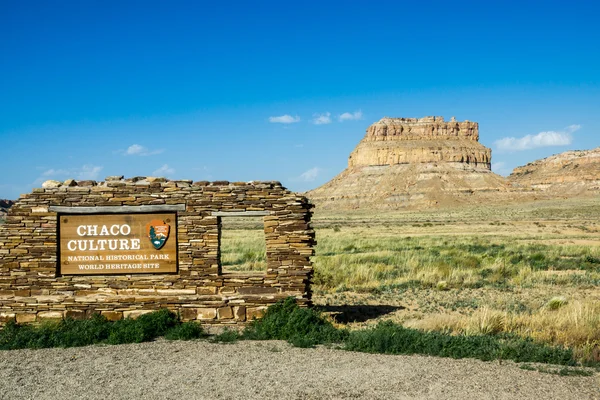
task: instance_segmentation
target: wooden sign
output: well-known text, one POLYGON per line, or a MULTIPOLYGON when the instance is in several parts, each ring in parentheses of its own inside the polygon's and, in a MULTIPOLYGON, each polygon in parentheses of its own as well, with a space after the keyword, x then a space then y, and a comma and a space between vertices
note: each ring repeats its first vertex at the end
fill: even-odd
POLYGON ((59 247, 60 275, 97 275, 151 273, 177 273, 177 230, 175 213, 147 214, 59 215, 59 247))

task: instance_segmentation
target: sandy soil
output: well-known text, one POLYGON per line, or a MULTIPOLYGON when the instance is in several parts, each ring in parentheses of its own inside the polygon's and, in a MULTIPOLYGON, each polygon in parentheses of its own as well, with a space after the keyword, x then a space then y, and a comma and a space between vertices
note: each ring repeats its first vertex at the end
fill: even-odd
POLYGON ((205 341, 173 342, 161 340, 151 343, 116 346, 93 346, 81 348, 7 351, 0 352, 0 399, 295 399, 562 399, 600 399, 600 380, 598 374, 591 377, 565 377, 521 369, 514 363, 483 362, 475 360, 459 360, 414 356, 392 356, 355 353, 325 348, 309 349, 294 348, 283 342, 242 342, 235 344, 212 344, 205 341))

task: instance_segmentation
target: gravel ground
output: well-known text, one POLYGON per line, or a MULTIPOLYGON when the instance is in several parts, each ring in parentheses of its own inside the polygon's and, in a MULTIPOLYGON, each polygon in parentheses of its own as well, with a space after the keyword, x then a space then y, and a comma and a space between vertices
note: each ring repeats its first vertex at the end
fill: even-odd
POLYGON ((204 341, 182 342, 159 341, 150 343, 115 346, 92 346, 81 348, 5 351, 0 352, 0 399, 7 399, 296 399, 562 399, 600 399, 600 375, 588 377, 565 377, 521 369, 512 362, 499 363, 414 356, 391 356, 348 352, 321 347, 314 349, 299 349, 278 341, 214 344, 204 341))

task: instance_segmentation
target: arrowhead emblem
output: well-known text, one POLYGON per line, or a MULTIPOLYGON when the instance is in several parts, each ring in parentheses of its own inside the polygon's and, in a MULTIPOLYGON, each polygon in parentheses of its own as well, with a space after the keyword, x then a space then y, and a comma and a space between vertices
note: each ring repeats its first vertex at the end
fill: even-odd
POLYGON ((170 226, 165 221, 156 219, 149 222, 146 226, 146 231, 149 239, 155 249, 158 250, 163 247, 167 240, 169 236, 170 230, 170 226))

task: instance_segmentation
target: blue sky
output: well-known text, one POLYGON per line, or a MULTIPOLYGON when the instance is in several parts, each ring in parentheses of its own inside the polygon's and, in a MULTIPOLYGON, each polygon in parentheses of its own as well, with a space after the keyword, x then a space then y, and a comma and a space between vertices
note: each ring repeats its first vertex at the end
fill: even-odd
POLYGON ((568 150, 600 147, 600 32, 596 2, 466 1, 421 2, 381 1, 230 2, 200 1, 0 1, 0 154, 5 169, 0 178, 0 198, 15 198, 48 179, 102 179, 110 175, 141 176, 161 175, 176 179, 248 181, 253 180, 278 180, 292 190, 305 191, 327 182, 346 167, 348 155, 364 135, 366 127, 383 117, 418 117, 436 115, 480 122, 480 142, 493 150, 494 170, 503 174, 530 161, 568 150))

